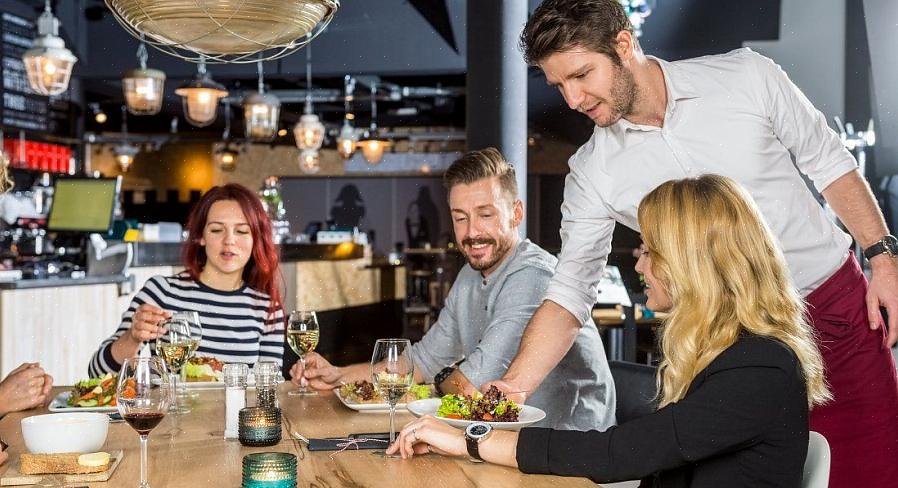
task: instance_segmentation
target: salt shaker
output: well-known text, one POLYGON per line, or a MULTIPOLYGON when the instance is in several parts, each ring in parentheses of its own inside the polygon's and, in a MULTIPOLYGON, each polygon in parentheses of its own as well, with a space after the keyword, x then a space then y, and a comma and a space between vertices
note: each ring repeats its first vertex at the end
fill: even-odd
POLYGON ((245 395, 247 378, 249 370, 247 364, 237 363, 232 364, 225 364, 223 368, 223 376, 225 384, 225 424, 224 439, 234 439, 238 438, 239 431, 238 427, 239 421, 239 413, 246 405, 246 400, 245 395))
POLYGON ((255 384, 257 396, 257 402, 256 406, 267 408, 275 408, 279 407, 276 391, 280 374, 280 368, 276 362, 268 361, 257 362, 254 368, 255 384))

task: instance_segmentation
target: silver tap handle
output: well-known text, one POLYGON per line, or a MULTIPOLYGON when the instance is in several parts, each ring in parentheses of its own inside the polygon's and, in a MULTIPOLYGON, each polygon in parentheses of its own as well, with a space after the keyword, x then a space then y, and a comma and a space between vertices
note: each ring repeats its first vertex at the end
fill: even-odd
POLYGON ((841 136, 846 134, 845 127, 842 122, 841 118, 837 115, 832 117, 834 118, 833 119, 840 132, 841 136))
POLYGON ((849 122, 845 124, 846 131, 849 136, 851 136, 855 134, 854 128, 852 123, 850 122, 849 122))

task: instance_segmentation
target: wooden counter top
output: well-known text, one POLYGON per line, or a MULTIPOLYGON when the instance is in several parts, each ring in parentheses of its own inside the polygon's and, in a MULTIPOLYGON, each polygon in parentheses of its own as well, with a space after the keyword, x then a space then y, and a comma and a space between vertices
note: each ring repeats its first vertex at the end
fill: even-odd
MULTIPOLYGON (((479 487, 490 488, 513 487, 596 487, 587 479, 523 474, 514 469, 487 464, 474 464, 467 460, 428 455, 407 460, 378 458, 368 450, 340 452, 308 452, 302 442, 290 440, 289 431, 296 431, 308 438, 341 436, 351 433, 384 432, 390 427, 387 413, 359 413, 345 407, 329 392, 316 397, 288 397, 283 391, 294 386, 284 384, 279 398, 284 417, 284 438, 279 445, 266 448, 249 448, 241 446, 238 441, 224 441, 223 435, 224 390, 200 390, 198 399, 192 402, 192 412, 181 417, 181 427, 185 432, 171 439, 163 437, 172 427, 173 416, 169 416, 151 433, 149 444, 149 484, 154 487, 209 487, 216 486, 239 487, 241 480, 242 459, 247 453, 273 451, 294 453, 298 459, 297 487, 337 487, 479 487)), ((108 483, 90 483, 91 488, 124 487, 137 486, 139 479, 139 447, 137 433, 125 423, 112 423, 105 447, 106 451, 124 450, 124 458, 108 483)), ((7 415, 0 422, 0 435, 10 446, 10 463, 16 461, 24 448, 20 426, 21 418, 47 412, 35 410, 7 415)), ((408 412, 397 411, 396 423, 399 428, 413 418, 408 412)))

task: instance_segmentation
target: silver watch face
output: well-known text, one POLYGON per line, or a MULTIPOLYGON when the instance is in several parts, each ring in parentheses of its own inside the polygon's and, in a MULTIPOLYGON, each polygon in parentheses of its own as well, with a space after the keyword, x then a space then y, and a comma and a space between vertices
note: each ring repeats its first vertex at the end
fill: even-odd
POLYGON ((492 426, 488 424, 479 422, 469 425, 466 429, 466 435, 472 439, 479 440, 485 437, 492 430, 492 426))
POLYGON ((898 255, 898 238, 891 236, 886 236, 882 241, 887 253, 892 256, 898 255))

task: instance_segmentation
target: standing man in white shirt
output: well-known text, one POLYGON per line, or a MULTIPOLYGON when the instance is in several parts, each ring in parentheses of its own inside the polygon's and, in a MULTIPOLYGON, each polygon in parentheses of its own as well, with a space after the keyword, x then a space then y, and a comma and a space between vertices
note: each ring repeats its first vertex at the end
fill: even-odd
POLYGON ((588 321, 611 243, 615 221, 637 230, 636 205, 645 194, 667 180, 712 173, 733 177, 750 191, 782 247, 795 282, 808 304, 835 401, 812 412, 811 429, 825 434, 832 449, 831 487, 868 486, 898 486, 898 380, 889 347, 898 337, 898 241, 890 234, 866 182, 857 170, 855 160, 825 123, 825 119, 774 62, 745 48, 722 55, 668 62, 643 54, 624 11, 618 0, 546 0, 534 11, 521 36, 521 46, 528 63, 542 69, 549 84, 557 87, 570 108, 586 114, 596 125, 592 137, 570 158, 562 209, 562 251, 545 300, 530 321, 517 356, 501 381, 493 382, 508 392, 532 391, 568 349, 580 326, 588 321), (829 220, 799 174, 807 175, 865 250, 874 273, 869 285, 849 249, 851 239, 829 220), (878 307, 889 310, 887 330, 878 307))

